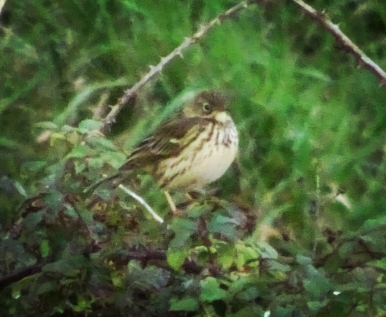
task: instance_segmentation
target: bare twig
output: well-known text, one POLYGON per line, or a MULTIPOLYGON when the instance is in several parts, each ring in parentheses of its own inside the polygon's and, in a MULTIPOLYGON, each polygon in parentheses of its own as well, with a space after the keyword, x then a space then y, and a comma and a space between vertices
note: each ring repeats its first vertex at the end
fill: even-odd
POLYGON ((6 0, 0 0, 0 14, 5 4, 6 0))
POLYGON ((380 79, 382 86, 386 86, 386 74, 381 67, 372 60, 363 52, 340 30, 339 26, 335 24, 323 13, 317 11, 309 5, 301 0, 291 0, 300 6, 303 11, 317 21, 329 31, 344 48, 354 56, 357 60, 359 65, 364 67, 371 71, 372 73, 380 79))
POLYGON ((191 37, 187 37, 181 44, 165 57, 161 58, 161 61, 155 66, 150 66, 150 71, 146 74, 133 86, 125 91, 122 97, 118 101, 116 105, 112 106, 110 111, 104 120, 104 123, 100 131, 104 132, 113 123, 114 123, 117 115, 129 100, 134 97, 143 86, 161 72, 164 66, 178 56, 182 56, 182 51, 192 45, 196 43, 216 25, 221 23, 224 20, 230 17, 237 12, 245 8, 255 1, 248 0, 240 3, 219 15, 207 24, 201 25, 198 31, 191 37))
MULTIPOLYGON (((167 259, 167 255, 165 251, 161 250, 150 250, 134 251, 122 250, 119 255, 114 261, 115 261, 121 265, 126 265, 132 260, 141 261, 145 266, 147 261, 158 260, 162 261, 167 259)), ((189 258, 186 258, 182 266, 182 268, 186 273, 199 274, 205 269, 201 266, 193 260, 189 258)))
POLYGON ((147 203, 144 199, 136 194, 132 191, 123 185, 121 183, 118 187, 126 193, 132 197, 136 200, 143 206, 145 207, 148 212, 152 215, 154 219, 161 223, 165 222, 164 221, 147 203))
MULTIPOLYGON (((132 260, 142 261, 145 265, 147 261, 156 260, 165 261, 167 258, 166 251, 162 250, 151 250, 133 251, 129 251, 121 250, 117 256, 113 256, 115 262, 121 265, 125 264, 126 265, 132 260)), ((53 261, 54 262, 39 263, 29 266, 13 272, 5 276, 0 278, 0 290, 27 277, 37 274, 41 273, 44 266, 52 264, 63 260, 53 261)), ((201 266, 192 259, 186 258, 182 266, 186 273, 199 274, 205 269, 201 266)), ((92 245, 90 245, 86 248, 88 251, 81 254, 75 254, 74 257, 84 256, 88 256, 95 253, 100 251, 100 248, 96 248, 92 245)))
POLYGON ((31 265, 27 267, 13 272, 8 275, 5 276, 0 279, 0 290, 1 290, 7 286, 19 281, 24 278, 41 272, 43 264, 44 263, 39 263, 37 264, 31 265))

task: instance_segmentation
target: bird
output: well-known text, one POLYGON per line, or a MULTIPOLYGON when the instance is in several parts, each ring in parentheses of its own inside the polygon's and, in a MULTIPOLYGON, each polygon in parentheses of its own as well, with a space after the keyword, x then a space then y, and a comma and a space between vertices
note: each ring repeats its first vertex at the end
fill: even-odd
POLYGON ((136 170, 141 170, 151 175, 165 192, 166 197, 173 212, 177 211, 169 192, 188 192, 200 189, 221 177, 227 170, 235 159, 238 151, 238 131, 231 117, 227 111, 227 99, 222 93, 215 91, 201 91, 189 102, 172 116, 164 121, 147 137, 140 142, 127 158, 125 162, 116 173, 96 184, 97 186, 106 180, 110 180, 136 170))

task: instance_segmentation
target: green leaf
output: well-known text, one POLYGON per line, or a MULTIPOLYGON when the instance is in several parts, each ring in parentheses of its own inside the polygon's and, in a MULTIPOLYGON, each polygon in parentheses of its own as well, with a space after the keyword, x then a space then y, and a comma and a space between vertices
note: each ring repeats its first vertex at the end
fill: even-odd
POLYGON ((18 281, 11 284, 12 292, 12 297, 15 299, 19 299, 19 301, 22 294, 21 294, 23 290, 28 290, 28 289, 32 283, 33 285, 34 283, 35 282, 37 277, 41 275, 42 274, 38 273, 37 274, 30 276, 28 276, 18 281))
POLYGON ((199 307, 199 304, 197 299, 190 297, 185 297, 184 299, 178 300, 174 298, 173 297, 170 301, 170 306, 169 311, 197 311, 199 307))
POLYGON ((360 229, 359 234, 362 235, 370 232, 370 233, 375 230, 384 229, 383 227, 386 226, 386 216, 381 216, 374 219, 369 219, 365 221, 360 229))
POLYGON ((2 137, 0 137, 0 147, 12 148, 15 149, 19 147, 19 144, 18 143, 6 138, 2 137))
POLYGON ((328 304, 329 301, 327 300, 323 300, 325 301, 309 301, 307 304, 310 309, 314 311, 316 311, 324 307, 328 304))
POLYGON ((251 301, 256 299, 261 293, 261 292, 257 286, 252 286, 248 287, 244 290, 243 291, 240 295, 241 298, 247 301, 251 301))
POLYGON ((35 124, 35 128, 36 127, 47 130, 58 130, 58 126, 54 123, 49 121, 45 121, 43 122, 39 122, 35 124))
POLYGON ((278 253, 272 246, 265 242, 259 242, 260 253, 261 257, 266 258, 273 259, 277 259, 279 255, 278 253))
POLYGON ((236 251, 233 245, 227 245, 227 246, 219 248, 218 247, 217 253, 218 251, 218 260, 221 266, 225 269, 229 269, 234 262, 236 254, 236 251))
POLYGON ((189 219, 179 218, 174 218, 172 224, 171 223, 170 228, 173 232, 174 230, 175 235, 169 245, 169 249, 177 249, 182 248, 185 246, 187 241, 196 230, 196 222, 189 219))
POLYGON ((272 309, 271 312, 270 316, 281 317, 293 317, 291 316, 301 317, 306 316, 300 311, 301 310, 295 309, 289 305, 289 307, 285 307, 277 306, 272 309))
POLYGON ((297 255, 296 258, 297 263, 301 264, 302 265, 307 265, 312 264, 312 259, 310 257, 306 257, 302 255, 297 255))
POLYGON ((240 298, 247 301, 253 300, 260 295, 261 295, 261 292, 256 284, 256 280, 255 277, 249 276, 241 276, 231 283, 229 287, 229 293, 232 294, 237 294, 238 298, 240 298))
POLYGON ((217 300, 223 299, 227 297, 227 292, 224 290, 220 288, 220 284, 216 278, 212 277, 207 277, 206 279, 201 281, 200 283, 201 289, 200 299, 203 301, 211 302, 217 300))
POLYGON ((189 254, 189 250, 187 249, 181 248, 183 249, 175 249, 169 248, 167 252, 167 262, 171 268, 172 267, 174 270, 178 270, 183 264, 185 260, 188 256, 189 254))
POLYGON ((89 139, 88 142, 89 144, 98 148, 109 150, 115 150, 116 148, 113 142, 110 140, 104 137, 94 137, 89 139))
POLYGON ((83 313, 88 311, 91 312, 91 308, 92 300, 89 299, 89 297, 85 298, 85 296, 81 294, 79 294, 77 300, 76 305, 71 305, 74 311, 77 312, 83 312, 83 313))
POLYGON ((142 272, 142 279, 145 281, 155 289, 160 289, 166 286, 169 281, 170 277, 170 272, 162 268, 160 268, 153 266, 147 266, 142 272))
POLYGON ((238 269, 242 269, 247 262, 251 261, 255 261, 256 266, 258 262, 256 261, 259 257, 260 255, 257 249, 254 248, 241 243, 240 243, 236 245, 237 255, 235 259, 235 264, 237 265, 238 269))
POLYGON ((127 11, 132 11, 138 13, 144 14, 146 12, 142 6, 138 6, 135 2, 129 1, 123 1, 122 4, 129 10, 127 11))
POLYGON ((23 266, 30 265, 36 263, 36 261, 35 257, 28 252, 26 250, 24 244, 17 240, 8 239, 4 239, 1 244, 1 246, 0 250, 2 254, 2 261, 5 261, 6 259, 10 261, 15 262, 19 265, 25 265, 23 266))
POLYGON ((79 174, 85 170, 87 166, 86 162, 84 160, 78 161, 78 160, 74 162, 75 169, 75 173, 78 174, 79 174))
POLYGON ((61 192, 57 191, 51 191, 44 196, 44 203, 45 201, 47 207, 51 209, 52 215, 54 215, 56 216, 61 209, 63 205, 63 195, 61 192))
POLYGON ((288 264, 283 264, 279 262, 274 260, 271 260, 267 263, 269 263, 269 268, 271 272, 274 271, 286 272, 290 272, 291 270, 291 266, 287 265, 288 264))
POLYGON ((67 276, 75 276, 79 274, 80 270, 85 263, 87 259, 83 256, 77 256, 75 257, 71 257, 52 263, 45 265, 42 269, 43 272, 46 272, 64 275, 67 276))
POLYGON ((45 167, 47 166, 47 162, 43 161, 35 161, 31 162, 27 162, 22 165, 22 171, 29 173, 32 172, 37 172, 41 170, 45 167))
POLYGON ((345 243, 341 247, 338 252, 340 257, 344 259, 345 258, 349 257, 355 250, 358 246, 359 245, 355 242, 357 241, 349 241, 345 243))
POLYGON ((72 149, 70 153, 68 154, 67 154, 66 158, 83 158, 89 155, 90 153, 90 148, 84 145, 79 145, 72 149))
POLYGON ((264 313, 264 311, 260 306, 254 305, 249 304, 249 305, 236 312, 235 314, 229 316, 234 317, 241 317, 260 316, 265 316, 264 313))
MULTIPOLYGON (((66 215, 72 218, 77 219, 79 218, 79 215, 74 208, 70 205, 66 204, 65 207, 64 211, 65 215, 66 215)), ((84 212, 83 215, 85 214, 84 212)))
POLYGON ((40 252, 42 257, 44 258, 48 256, 50 252, 50 250, 49 241, 47 240, 43 240, 40 245, 40 252))
POLYGON ((237 237, 236 225, 235 220, 231 218, 220 215, 216 215, 208 225, 208 228, 210 232, 215 233, 219 233, 234 241, 237 237))
POLYGON ((92 131, 99 130, 103 125, 103 123, 99 121, 88 119, 87 119, 80 122, 78 127, 80 132, 82 133, 86 133, 92 131))
POLYGON ((21 283, 16 283, 12 285, 12 298, 17 299, 19 299, 21 295, 21 285, 22 287, 21 283))
POLYGON ((37 225, 38 224, 42 221, 44 212, 45 211, 41 210, 40 211, 32 213, 26 214, 28 215, 24 218, 24 222, 23 223, 25 227, 31 230, 34 230, 37 225))
POLYGON ((102 160, 112 166, 113 168, 118 169, 125 161, 127 157, 126 154, 119 152, 105 152, 100 154, 100 156, 102 160))
POLYGON ((299 69, 298 72, 299 73, 303 75, 312 79, 317 79, 326 82, 331 82, 331 78, 326 74, 314 68, 302 68, 304 69, 299 69))
POLYGON ((13 179, 10 178, 4 175, 5 176, 0 177, 0 188, 1 190, 5 190, 5 192, 12 192, 16 189, 18 193, 25 197, 27 197, 27 195, 26 191, 22 185, 22 184, 13 179))
MULTIPOLYGON (((162 268, 157 267, 153 266, 149 266, 142 268, 141 264, 137 261, 130 261, 127 267, 129 272, 127 280, 128 284, 132 284, 141 289, 145 291, 151 289, 160 289, 166 286, 169 281, 170 277, 170 272, 162 268)), ((117 279, 116 283, 117 282, 121 283, 117 279)))
POLYGON ((24 188, 21 183, 17 182, 18 181, 13 181, 13 184, 15 188, 16 188, 19 193, 20 194, 25 197, 27 197, 27 194, 24 188))
POLYGON ((88 158, 87 161, 89 167, 97 170, 101 169, 106 162, 104 159, 100 158, 88 158))
POLYGON ((369 264, 372 266, 379 268, 383 270, 386 270, 386 257, 383 258, 379 260, 370 261, 369 264))
POLYGON ((53 281, 48 281, 50 282, 45 282, 39 285, 38 289, 37 290, 37 294, 41 295, 42 294, 48 293, 57 289, 58 285, 53 281))
POLYGON ((304 288, 308 291, 311 298, 319 298, 326 295, 330 291, 333 289, 332 284, 329 279, 325 277, 322 269, 319 270, 311 265, 306 265, 305 268, 307 278, 303 282, 304 288))

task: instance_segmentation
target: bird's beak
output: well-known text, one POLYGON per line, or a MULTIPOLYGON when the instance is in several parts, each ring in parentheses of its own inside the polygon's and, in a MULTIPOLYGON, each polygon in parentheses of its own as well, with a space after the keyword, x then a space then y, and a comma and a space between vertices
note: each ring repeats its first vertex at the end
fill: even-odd
POLYGON ((224 124, 229 120, 228 117, 229 117, 227 113, 224 111, 220 111, 222 112, 217 112, 214 117, 216 121, 217 121, 224 124))

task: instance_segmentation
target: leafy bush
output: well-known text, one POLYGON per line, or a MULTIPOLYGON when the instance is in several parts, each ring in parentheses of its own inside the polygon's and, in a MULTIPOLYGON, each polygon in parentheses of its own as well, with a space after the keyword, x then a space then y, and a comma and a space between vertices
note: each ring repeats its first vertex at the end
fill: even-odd
MULTIPOLYGON (((355 66, 356 61, 344 50, 337 46, 334 38, 313 21, 305 17, 293 2, 258 1, 225 20, 163 69, 159 77, 148 83, 120 114, 108 133, 99 133, 104 117, 126 88, 134 84, 154 65, 200 27, 235 4, 229 1, 138 1, 128 0, 68 1, 61 3, 25 0, 7 2, 1 14, 2 96, 0 106, 0 204, 0 295, 2 316, 55 315, 86 316, 380 316, 386 313, 385 262, 385 157, 386 115, 384 109, 385 92, 373 74, 355 66), (103 184, 91 195, 84 192, 87 187, 119 168, 134 145, 172 111, 177 97, 191 91, 213 87, 231 94, 231 112, 240 134, 240 150, 238 162, 204 194, 189 203, 177 195, 182 215, 172 216, 162 193, 149 176, 140 173, 125 181, 166 220, 160 225, 141 206, 112 184, 103 184)), ((334 2, 320 0, 311 2, 316 9, 323 11, 374 60, 384 69, 385 5, 374 1, 334 2)))

